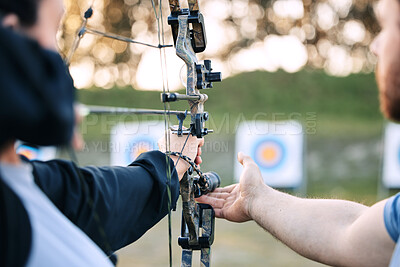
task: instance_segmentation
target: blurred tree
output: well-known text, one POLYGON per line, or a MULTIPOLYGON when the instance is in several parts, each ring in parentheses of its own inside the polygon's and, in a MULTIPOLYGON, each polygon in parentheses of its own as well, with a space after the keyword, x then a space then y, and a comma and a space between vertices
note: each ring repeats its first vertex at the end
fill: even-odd
MULTIPOLYGON (((332 75, 344 76, 351 73, 371 72, 375 63, 375 57, 369 52, 369 45, 379 30, 373 10, 377 0, 328 0, 322 1, 300 0, 202 0, 199 5, 205 17, 209 45, 205 53, 199 57, 213 59, 226 76, 245 71, 261 70, 274 71, 281 68, 289 72, 294 72, 304 67, 316 69, 323 69, 332 75)), ((109 88, 115 85, 122 86, 129 85, 138 86, 137 82, 142 60, 148 60, 147 53, 151 48, 136 45, 132 45, 119 41, 86 34, 73 58, 71 70, 78 87, 89 87, 93 85, 109 88)), ((89 27, 93 29, 118 34, 151 44, 158 44, 155 14, 150 0, 94 0, 93 3, 94 15, 89 21, 89 27)), ((89 6, 91 0, 83 0, 75 1, 67 0, 67 13, 60 41, 60 49, 65 55, 70 48, 82 20, 81 15, 89 6)), ((169 12, 166 0, 163 9, 164 36, 167 43, 172 43, 171 32, 165 21, 169 12)), ((160 63, 152 63, 152 68, 160 63)))

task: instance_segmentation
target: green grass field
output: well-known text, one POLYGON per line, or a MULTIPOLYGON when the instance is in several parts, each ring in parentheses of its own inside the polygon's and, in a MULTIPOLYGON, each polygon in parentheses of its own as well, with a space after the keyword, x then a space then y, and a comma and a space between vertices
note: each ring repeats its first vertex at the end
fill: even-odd
MULTIPOLYGON (((210 115, 208 126, 217 132, 205 138, 210 142, 224 141, 229 144, 228 150, 221 154, 211 152, 204 155, 204 169, 218 168, 223 173, 224 185, 232 182, 232 172, 219 166, 231 165, 234 159, 234 141, 235 131, 239 123, 245 120, 275 120, 296 119, 302 122, 308 135, 307 137, 309 192, 312 196, 337 194, 362 200, 366 194, 370 203, 376 192, 376 186, 380 168, 380 154, 379 147, 384 121, 380 113, 377 89, 373 74, 357 74, 342 78, 329 76, 321 72, 303 71, 292 74, 282 72, 272 73, 260 72, 244 73, 215 84, 214 88, 205 91, 210 96, 205 106, 210 115), (364 151, 358 152, 366 155, 358 159, 348 159, 347 149, 351 151, 353 146, 364 151)), ((77 92, 80 102, 88 104, 129 107, 163 109, 163 104, 159 101, 161 92, 151 91, 140 91, 129 88, 115 88, 108 90, 94 88, 77 92)), ((122 116, 110 115, 106 116, 90 115, 82 125, 87 141, 108 142, 110 129, 116 122, 158 119, 162 120, 163 116, 140 116, 136 115, 122 116)), ((171 109, 183 110, 188 107, 186 102, 171 103, 171 109)), ((176 119, 172 118, 173 123, 177 123, 176 119)))

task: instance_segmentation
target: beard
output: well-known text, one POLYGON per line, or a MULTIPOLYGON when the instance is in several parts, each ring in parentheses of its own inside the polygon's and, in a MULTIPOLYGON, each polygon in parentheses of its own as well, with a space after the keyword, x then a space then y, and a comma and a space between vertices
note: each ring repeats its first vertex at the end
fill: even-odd
POLYGON ((378 64, 376 71, 376 79, 378 84, 379 90, 380 107, 381 111, 386 118, 393 121, 400 122, 400 61, 396 61, 385 71, 382 72, 378 64))

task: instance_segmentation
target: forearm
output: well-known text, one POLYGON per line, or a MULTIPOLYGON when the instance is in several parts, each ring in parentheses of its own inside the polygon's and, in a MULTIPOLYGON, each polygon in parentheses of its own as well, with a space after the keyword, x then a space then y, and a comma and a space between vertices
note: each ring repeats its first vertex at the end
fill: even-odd
MULTIPOLYGON (((104 245, 104 239, 99 231, 103 231, 107 234, 108 243, 114 251, 136 240, 168 213, 168 199, 165 155, 159 152, 148 152, 143 154, 129 167, 92 167, 78 168, 71 162, 59 160, 47 162, 33 162, 35 181, 43 191, 60 210, 75 224, 80 228, 100 246, 104 245)), ((171 186, 171 208, 173 208, 179 195, 179 184, 177 175, 172 173, 171 186)), ((107 248, 103 246, 102 249, 108 253, 107 248)), ((173 164, 170 160, 170 168, 173 169, 173 164)))
POLYGON ((340 200, 332 200, 302 199, 283 193, 277 191, 265 186, 261 188, 250 209, 250 215, 258 224, 291 248, 300 254, 311 259, 328 264, 337 266, 348 265, 349 261, 346 249, 346 233, 349 228, 361 215, 368 207, 353 202, 340 200))

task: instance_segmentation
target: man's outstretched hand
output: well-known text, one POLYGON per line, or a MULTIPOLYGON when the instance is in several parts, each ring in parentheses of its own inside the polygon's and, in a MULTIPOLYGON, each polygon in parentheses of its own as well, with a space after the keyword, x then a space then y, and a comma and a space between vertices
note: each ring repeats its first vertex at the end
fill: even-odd
POLYGON ((264 183, 258 167, 254 161, 248 156, 240 152, 238 155, 238 161, 242 164, 244 168, 240 178, 240 182, 223 188, 217 188, 214 192, 204 195, 197 199, 198 202, 209 204, 214 208, 216 216, 220 218, 224 218, 230 221, 237 222, 244 222, 252 219, 251 214, 252 203, 254 199, 256 199, 267 187, 264 183))

